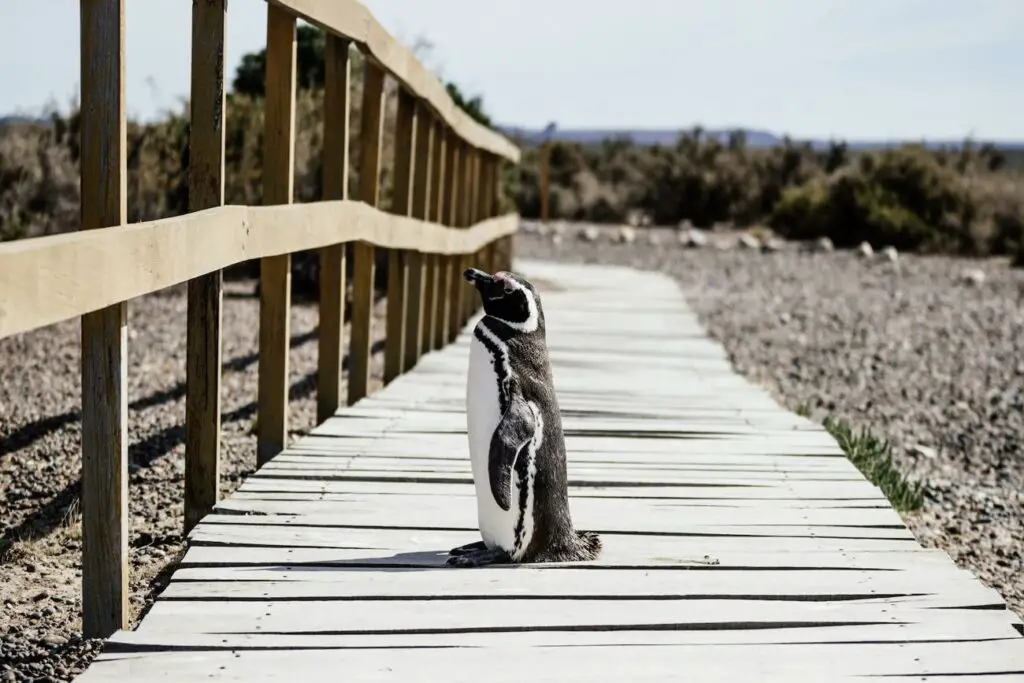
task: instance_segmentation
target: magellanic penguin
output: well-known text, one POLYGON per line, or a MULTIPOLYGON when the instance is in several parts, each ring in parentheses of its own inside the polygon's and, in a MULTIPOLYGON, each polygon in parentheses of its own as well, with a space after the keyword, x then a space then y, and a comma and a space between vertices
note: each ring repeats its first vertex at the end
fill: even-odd
POLYGON ((531 282, 509 272, 488 273, 471 268, 464 271, 463 277, 476 287, 482 299, 484 315, 473 331, 467 382, 467 426, 473 476, 476 490, 479 529, 483 540, 450 550, 449 566, 475 567, 498 563, 562 562, 597 559, 602 545, 598 534, 574 530, 569 510, 565 442, 546 343, 544 316, 540 298, 531 282))

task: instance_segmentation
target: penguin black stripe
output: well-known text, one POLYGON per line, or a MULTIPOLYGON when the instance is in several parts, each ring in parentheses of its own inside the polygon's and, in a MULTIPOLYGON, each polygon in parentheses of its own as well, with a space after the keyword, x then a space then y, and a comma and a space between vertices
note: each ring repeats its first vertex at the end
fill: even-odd
POLYGON ((478 326, 474 331, 474 335, 488 350, 492 358, 492 362, 497 379, 498 387, 498 396, 501 412, 507 411, 509 402, 508 383, 510 379, 508 369, 507 347, 498 344, 492 339, 478 326))

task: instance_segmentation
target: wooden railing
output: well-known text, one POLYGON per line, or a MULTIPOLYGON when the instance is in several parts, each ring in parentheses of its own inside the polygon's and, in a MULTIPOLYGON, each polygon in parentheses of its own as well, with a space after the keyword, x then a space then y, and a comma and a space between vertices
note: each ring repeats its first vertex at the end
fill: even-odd
POLYGON ((441 84, 355 0, 268 0, 263 207, 224 206, 225 98, 225 0, 193 0, 189 213, 180 217, 126 225, 125 0, 81 0, 81 232, 0 244, 0 338, 81 315, 82 337, 82 626, 86 637, 103 637, 128 626, 127 300, 188 281, 185 507, 186 532, 213 508, 219 497, 222 269, 250 259, 261 259, 257 464, 262 465, 287 445, 291 253, 319 249, 319 295, 318 422, 330 417, 342 403, 342 354, 346 277, 345 243, 354 242, 347 404, 368 395, 376 248, 388 249, 385 383, 412 367, 421 355, 454 339, 477 305, 458 274, 469 264, 495 269, 509 267, 516 214, 498 216, 501 164, 519 162, 519 150, 505 138, 470 119, 450 98, 441 84), (324 104, 323 202, 292 206, 297 17, 327 31, 324 104), (347 198, 351 43, 364 55, 358 202, 347 198), (385 79, 398 82, 393 197, 389 213, 378 209, 385 79))

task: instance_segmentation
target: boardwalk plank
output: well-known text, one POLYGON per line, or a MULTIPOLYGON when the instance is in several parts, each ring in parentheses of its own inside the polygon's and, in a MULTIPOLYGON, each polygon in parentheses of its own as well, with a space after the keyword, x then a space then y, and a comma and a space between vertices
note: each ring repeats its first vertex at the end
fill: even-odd
POLYGON ((465 330, 451 346, 424 355, 413 371, 326 420, 254 474, 192 530, 184 559, 136 632, 118 632, 80 681, 222 680, 383 681, 736 681, 841 681, 883 676, 888 680, 1005 681, 1024 671, 1024 628, 998 595, 940 551, 920 546, 878 488, 866 481, 823 427, 780 408, 767 392, 736 375, 720 345, 710 340, 670 279, 620 268, 529 263, 523 269, 539 282, 548 317, 548 335, 566 433, 573 524, 602 533, 604 552, 594 562, 459 570, 443 566, 450 548, 479 539, 464 417, 468 336, 465 330))

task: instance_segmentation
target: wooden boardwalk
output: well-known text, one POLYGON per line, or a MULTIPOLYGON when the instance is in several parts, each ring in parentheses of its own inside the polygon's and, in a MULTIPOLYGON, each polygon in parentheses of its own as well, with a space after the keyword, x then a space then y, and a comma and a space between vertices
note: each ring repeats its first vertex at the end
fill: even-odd
POLYGON ((518 267, 540 287, 547 313, 549 340, 567 434, 574 523, 603 534, 604 557, 591 564, 456 569, 443 566, 448 548, 478 539, 463 414, 469 337, 421 359, 416 369, 334 417, 266 465, 194 529, 182 565, 136 631, 115 633, 105 652, 78 681, 468 681, 839 681, 853 679, 980 681, 1024 680, 1024 643, 1019 622, 997 595, 939 551, 922 549, 877 489, 865 481, 821 427, 786 411, 733 371, 721 347, 706 336, 674 283, 664 276, 615 268, 527 262, 518 267))

